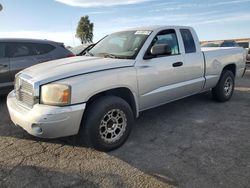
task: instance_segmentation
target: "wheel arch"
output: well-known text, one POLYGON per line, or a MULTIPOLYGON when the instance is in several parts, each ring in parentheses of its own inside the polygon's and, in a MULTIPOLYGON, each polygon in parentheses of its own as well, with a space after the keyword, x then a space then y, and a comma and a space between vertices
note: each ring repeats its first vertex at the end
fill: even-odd
POLYGON ((137 95, 128 88, 126 87, 116 87, 118 88, 107 89, 109 90, 99 91, 99 92, 94 94, 88 98, 86 104, 86 108, 91 105, 91 103, 97 99, 104 96, 116 96, 121 98, 127 102, 130 106, 133 112, 134 117, 139 117, 139 110, 137 98, 137 95))
POLYGON ((230 63, 232 64, 229 64, 225 66, 224 67, 222 71, 222 72, 226 70, 227 70, 231 71, 234 75, 235 77, 236 75, 236 64, 234 63, 230 63))

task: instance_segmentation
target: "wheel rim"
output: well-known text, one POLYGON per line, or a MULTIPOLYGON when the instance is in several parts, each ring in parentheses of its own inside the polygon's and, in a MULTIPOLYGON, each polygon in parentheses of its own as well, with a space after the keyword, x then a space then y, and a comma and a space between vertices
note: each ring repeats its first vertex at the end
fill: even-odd
POLYGON ((224 94, 227 96, 231 95, 233 88, 233 81, 231 77, 228 77, 225 82, 224 87, 224 94))
POLYGON ((107 143, 112 143, 120 139, 124 133, 126 129, 127 125, 127 121, 125 113, 122 110, 118 109, 113 109, 109 111, 103 116, 103 117, 100 124, 99 132, 101 136, 102 139, 107 143))

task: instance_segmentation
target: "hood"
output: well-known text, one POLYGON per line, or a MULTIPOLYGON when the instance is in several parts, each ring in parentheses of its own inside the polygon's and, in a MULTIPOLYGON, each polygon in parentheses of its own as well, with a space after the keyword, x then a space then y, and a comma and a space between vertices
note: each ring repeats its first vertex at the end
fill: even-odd
POLYGON ((32 66, 20 72, 21 73, 27 75, 31 77, 33 81, 38 81, 42 84, 47 82, 51 82, 57 80, 81 74, 90 73, 92 72, 105 70, 109 69, 126 67, 133 66, 135 62, 135 60, 131 60, 117 59, 97 57, 81 56, 76 56, 78 57, 73 57, 56 60, 50 61, 32 66))

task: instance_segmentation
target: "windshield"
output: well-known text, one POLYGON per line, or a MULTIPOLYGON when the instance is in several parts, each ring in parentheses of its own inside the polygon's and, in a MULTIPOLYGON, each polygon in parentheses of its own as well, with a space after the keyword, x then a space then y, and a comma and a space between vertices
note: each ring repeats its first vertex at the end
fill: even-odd
POLYGON ((75 47, 71 49, 70 49, 73 54, 78 55, 79 54, 87 48, 90 44, 86 44, 82 45, 75 47))
POLYGON ((113 58, 130 59, 135 59, 136 56, 140 50, 149 35, 150 35, 151 31, 126 31, 122 32, 119 32, 109 35, 102 40, 93 47, 88 53, 88 55, 96 56, 113 58))
POLYGON ((220 44, 216 43, 205 43, 200 46, 204 47, 220 47, 220 44))

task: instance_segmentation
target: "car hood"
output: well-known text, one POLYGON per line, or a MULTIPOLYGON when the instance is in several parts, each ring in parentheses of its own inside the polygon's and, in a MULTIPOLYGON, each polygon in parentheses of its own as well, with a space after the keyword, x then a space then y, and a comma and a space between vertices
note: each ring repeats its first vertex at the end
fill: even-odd
POLYGON ((131 60, 117 59, 97 57, 83 56, 76 56, 78 57, 73 57, 56 60, 50 61, 32 66, 20 72, 22 74, 23 74, 27 75, 33 79, 31 80, 35 82, 39 81, 42 84, 53 81, 66 78, 69 77, 93 72, 100 71, 117 68, 129 67, 134 65, 135 61, 136 60, 131 60))

